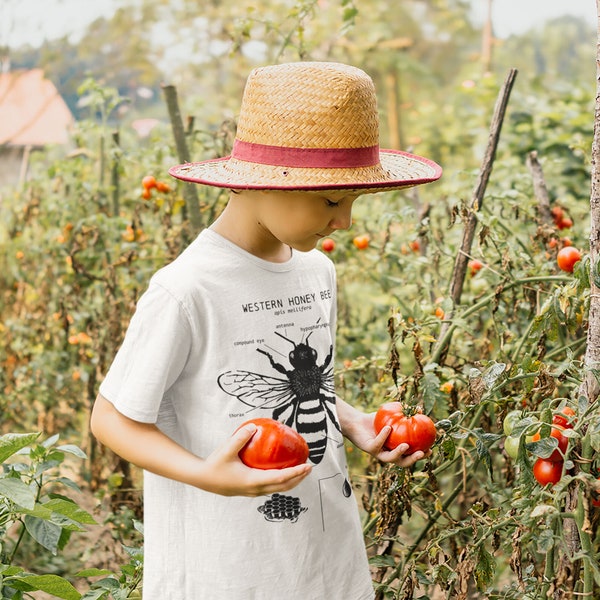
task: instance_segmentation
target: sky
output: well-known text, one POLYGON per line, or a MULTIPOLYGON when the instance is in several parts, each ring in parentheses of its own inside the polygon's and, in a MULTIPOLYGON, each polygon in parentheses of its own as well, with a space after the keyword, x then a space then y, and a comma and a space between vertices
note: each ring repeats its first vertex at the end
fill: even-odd
MULTIPOLYGON (((34 45, 45 39, 50 39, 73 34, 75 42, 90 22, 102 15, 109 15, 120 4, 122 0, 0 0, 0 46, 18 47, 26 42, 34 45)), ((492 6, 494 27, 496 36, 501 38, 524 32, 545 20, 563 15, 573 15, 583 17, 593 24, 597 24, 596 2, 592 0, 492 0, 492 6)), ((476 22, 481 22, 487 12, 488 0, 471 0, 473 5, 473 17, 476 22)), ((356 3, 360 10, 360 0, 356 3)))

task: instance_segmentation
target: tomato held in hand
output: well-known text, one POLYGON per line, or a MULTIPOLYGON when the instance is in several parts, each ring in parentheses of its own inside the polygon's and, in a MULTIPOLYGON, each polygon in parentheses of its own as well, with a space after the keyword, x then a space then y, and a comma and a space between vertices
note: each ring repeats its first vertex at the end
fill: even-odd
POLYGON ((434 422, 427 416, 421 413, 417 413, 411 416, 405 416, 402 402, 392 402, 381 405, 374 418, 374 427, 378 434, 384 426, 389 425, 392 429, 385 443, 387 449, 392 450, 402 443, 407 443, 409 447, 406 453, 413 453, 420 450, 426 452, 432 447, 435 441, 437 432, 434 422))
POLYGON ((250 467, 260 469, 281 469, 302 464, 307 461, 309 454, 309 448, 304 438, 289 426, 270 418, 256 418, 245 422, 238 429, 250 423, 256 425, 257 429, 252 437, 239 453, 240 460, 250 467))
POLYGON ((572 246, 568 246, 563 248, 558 252, 557 257, 557 263, 560 269, 566 272, 572 273, 574 269, 574 265, 579 261, 580 261, 582 256, 580 251, 576 248, 572 246))
POLYGON ((533 472, 534 476, 540 485, 544 486, 549 483, 553 485, 561 479, 564 461, 553 461, 546 459, 538 458, 533 467, 533 472))

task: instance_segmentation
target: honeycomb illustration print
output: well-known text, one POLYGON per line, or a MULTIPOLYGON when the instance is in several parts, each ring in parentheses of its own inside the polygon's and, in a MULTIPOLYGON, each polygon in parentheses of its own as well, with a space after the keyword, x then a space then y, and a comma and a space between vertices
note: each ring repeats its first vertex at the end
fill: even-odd
POLYGON ((288 520, 293 523, 297 521, 300 515, 308 509, 301 506, 300 498, 274 493, 263 505, 259 506, 257 510, 262 513, 267 521, 276 522, 281 522, 288 520))

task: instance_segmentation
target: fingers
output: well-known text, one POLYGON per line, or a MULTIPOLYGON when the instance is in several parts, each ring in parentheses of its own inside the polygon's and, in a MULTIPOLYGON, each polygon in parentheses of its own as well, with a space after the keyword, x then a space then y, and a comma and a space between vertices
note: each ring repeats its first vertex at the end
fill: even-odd
MULTIPOLYGON (((420 460, 431 454, 431 450, 425 453, 421 450, 408 454, 410 447, 408 443, 402 443, 392 450, 387 450, 383 447, 383 443, 379 449, 378 458, 384 462, 393 463, 401 467, 410 467, 420 460)), ((374 439, 378 442, 381 434, 374 439)), ((386 428, 384 427, 381 432, 382 434, 386 428)), ((387 439, 387 433, 384 440, 387 439)))
POLYGON ((384 445, 392 430, 391 426, 385 425, 380 431, 374 438, 373 443, 376 452, 380 452, 384 449, 384 445))
POLYGON ((240 450, 244 447, 257 431, 257 426, 252 423, 248 423, 236 431, 231 437, 227 446, 229 456, 234 456, 238 454, 240 450))
POLYGON ((252 469, 251 477, 254 479, 254 483, 248 491, 247 495, 252 496, 257 496, 271 494, 277 492, 287 491, 295 487, 311 472, 312 468, 310 464, 306 463, 298 466, 281 469, 264 470, 252 469))

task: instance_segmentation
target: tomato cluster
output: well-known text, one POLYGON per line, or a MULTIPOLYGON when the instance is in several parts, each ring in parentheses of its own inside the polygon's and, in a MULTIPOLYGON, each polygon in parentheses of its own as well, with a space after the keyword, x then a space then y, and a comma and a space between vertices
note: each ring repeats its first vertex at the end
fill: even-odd
POLYGON ((418 411, 411 416, 407 416, 404 405, 399 402, 389 402, 381 406, 376 413, 374 420, 374 426, 377 434, 387 425, 391 426, 391 431, 385 443, 387 449, 392 450, 402 443, 407 443, 409 447, 406 454, 411 454, 419 450, 426 452, 430 450, 436 439, 437 431, 434 423, 431 418, 418 411))
POLYGON ((158 180, 152 175, 146 175, 142 180, 142 197, 147 200, 151 198, 151 193, 152 189, 156 189, 160 193, 169 193, 171 190, 170 186, 166 183, 162 181, 158 180))
POLYGON ((240 428, 250 423, 256 425, 257 429, 253 436, 239 452, 240 459, 249 467, 260 469, 281 469, 302 464, 307 461, 309 454, 308 444, 302 436, 289 426, 270 418, 255 418, 243 423, 240 428))
POLYGON ((564 209, 556 204, 551 210, 554 222, 557 228, 561 230, 570 228, 574 225, 572 219, 565 215, 564 209))
MULTIPOLYGON (((575 418, 575 412, 570 406, 566 406, 553 415, 549 436, 557 440, 557 446, 547 458, 538 457, 533 466, 533 475, 540 485, 544 486, 548 484, 553 485, 560 481, 564 467, 564 459, 568 446, 568 436, 564 435, 565 430, 574 427, 575 418)), ((505 441, 505 450, 510 457, 517 458, 519 444, 519 438, 511 435, 516 424, 520 419, 520 411, 513 411, 505 417, 503 428, 507 437, 505 441)), ((542 434, 538 431, 527 440, 531 442, 536 442, 542 440, 542 434)))

